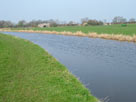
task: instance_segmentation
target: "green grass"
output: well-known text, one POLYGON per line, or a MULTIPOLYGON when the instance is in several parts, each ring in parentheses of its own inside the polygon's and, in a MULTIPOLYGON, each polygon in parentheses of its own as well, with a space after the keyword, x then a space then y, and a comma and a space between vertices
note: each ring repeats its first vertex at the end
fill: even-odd
POLYGON ((74 77, 66 68, 66 67, 61 64, 54 58, 50 55, 43 49, 36 45, 26 40, 11 36, 2 34, 0 34, 0 102, 95 102, 98 100, 93 96, 92 96, 88 90, 80 83, 81 82, 74 77))
POLYGON ((128 35, 133 36, 131 35, 136 35, 136 24, 128 24, 127 27, 122 27, 121 24, 114 24, 116 25, 106 26, 73 26, 59 27, 44 28, 18 28, 18 30, 21 29, 26 29, 39 30, 43 30, 41 31, 47 30, 52 31, 56 31, 60 32, 65 31, 75 32, 80 31, 85 32, 83 33, 95 32, 99 34, 103 33, 110 34, 119 34, 128 35))

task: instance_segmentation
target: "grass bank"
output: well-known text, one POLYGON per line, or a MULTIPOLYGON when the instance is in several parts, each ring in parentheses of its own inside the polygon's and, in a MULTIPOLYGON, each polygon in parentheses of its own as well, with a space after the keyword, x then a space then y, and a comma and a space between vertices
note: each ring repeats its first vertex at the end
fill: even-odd
POLYGON ((58 27, 42 28, 19 28, 5 29, 1 29, 1 31, 7 31, 24 32, 40 33, 51 34, 59 34, 66 35, 79 36, 95 38, 100 38, 113 40, 126 41, 132 42, 136 42, 136 24, 128 24, 127 27, 123 27, 119 24, 114 24, 116 25, 106 26, 74 26, 58 27))
POLYGON ((34 44, 26 40, 11 36, 2 34, 0 34, 0 102, 94 102, 98 101, 95 97, 91 95, 89 91, 80 83, 80 81, 75 78, 66 68, 66 67, 61 64, 54 58, 48 54, 45 50, 34 44))
POLYGON ((112 24, 114 25, 106 26, 72 26, 58 27, 42 28, 17 28, 12 30, 17 30, 21 29, 24 30, 22 29, 27 30, 31 30, 38 31, 36 30, 40 31, 38 30, 42 31, 46 30, 51 31, 64 32, 62 31, 72 32, 74 33, 80 31, 86 34, 96 32, 94 33, 101 34, 114 34, 114 35, 116 34, 129 35, 131 36, 136 35, 136 24, 129 24, 125 27, 122 27, 121 24, 112 24))

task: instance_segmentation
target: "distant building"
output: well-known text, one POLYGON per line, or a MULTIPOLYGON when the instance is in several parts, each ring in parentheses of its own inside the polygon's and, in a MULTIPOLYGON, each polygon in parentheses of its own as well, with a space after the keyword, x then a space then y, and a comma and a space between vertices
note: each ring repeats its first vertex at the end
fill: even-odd
POLYGON ((50 23, 41 23, 43 24, 40 24, 37 26, 41 28, 50 27, 50 23))
POLYGON ((110 23, 104 23, 105 27, 107 25, 113 25, 110 23))
POLYGON ((84 26, 85 26, 89 23, 85 22, 81 25, 84 26))

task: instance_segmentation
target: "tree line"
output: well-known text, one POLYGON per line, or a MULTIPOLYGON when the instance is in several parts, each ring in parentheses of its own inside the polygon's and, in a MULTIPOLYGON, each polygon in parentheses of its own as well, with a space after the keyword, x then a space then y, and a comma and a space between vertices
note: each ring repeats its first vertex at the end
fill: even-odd
POLYGON ((136 19, 135 18, 131 18, 128 20, 125 18, 121 16, 118 16, 114 17, 114 19, 112 21, 113 24, 117 24, 128 23, 136 23, 136 19))
MULTIPOLYGON (((6 28, 11 27, 9 28, 14 27, 38 27, 39 24, 48 23, 49 23, 51 27, 64 26, 78 26, 80 25, 85 26, 89 26, 104 25, 105 23, 109 23, 110 22, 95 20, 96 19, 82 18, 81 21, 81 23, 79 23, 72 21, 67 22, 63 21, 55 20, 52 19, 48 20, 33 20, 28 22, 24 20, 18 21, 18 23, 14 23, 10 21, 0 20, 0 28, 6 28)), ((136 19, 134 18, 132 18, 128 20, 126 18, 119 16, 115 16, 117 17, 114 17, 111 23, 112 24, 121 24, 126 23, 124 24, 129 23, 136 23, 136 19)))

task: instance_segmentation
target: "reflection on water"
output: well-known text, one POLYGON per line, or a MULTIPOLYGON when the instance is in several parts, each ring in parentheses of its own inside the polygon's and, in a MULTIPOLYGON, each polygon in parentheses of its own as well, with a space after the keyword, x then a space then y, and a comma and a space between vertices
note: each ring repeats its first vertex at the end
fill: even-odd
POLYGON ((23 38, 27 39, 39 45, 44 48, 58 60, 63 64, 75 75, 83 82, 85 86, 91 90, 92 94, 101 99, 102 98, 106 98, 103 100, 111 100, 108 102, 136 102, 136 44, 132 43, 125 42, 121 42, 109 40, 97 39, 88 38, 84 37, 64 36, 60 35, 42 34, 19 33, 11 32, 5 32, 8 34, 14 35, 23 38))

